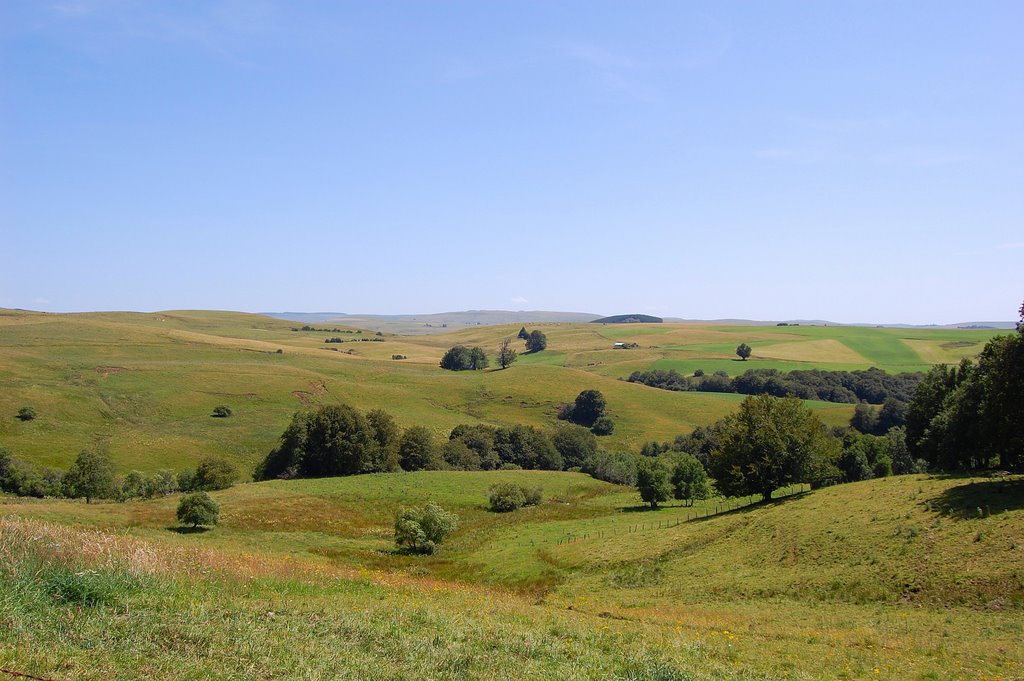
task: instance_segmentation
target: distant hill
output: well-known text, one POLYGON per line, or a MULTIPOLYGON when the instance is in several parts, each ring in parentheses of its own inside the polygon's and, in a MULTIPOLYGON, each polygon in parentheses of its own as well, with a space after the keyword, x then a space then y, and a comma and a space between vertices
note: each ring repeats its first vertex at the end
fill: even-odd
POLYGON ((546 311, 469 310, 437 313, 390 315, 331 313, 301 313, 285 312, 264 314, 275 318, 306 323, 336 323, 376 331, 404 334, 424 334, 439 333, 468 327, 536 323, 587 323, 601 316, 590 313, 546 311))
POLYGON ((627 314, 623 315, 616 315, 592 320, 592 323, 613 324, 646 323, 662 323, 663 319, 658 317, 641 314, 627 314))

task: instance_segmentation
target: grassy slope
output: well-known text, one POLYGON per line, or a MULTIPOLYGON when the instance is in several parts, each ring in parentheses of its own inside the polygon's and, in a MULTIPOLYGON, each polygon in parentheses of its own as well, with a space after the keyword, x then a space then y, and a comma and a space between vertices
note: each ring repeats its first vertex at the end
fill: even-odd
MULTIPOLYGON (((307 404, 347 401, 363 409, 381 407, 393 412, 402 425, 425 424, 441 435, 460 422, 552 424, 558 406, 586 388, 599 388, 607 398, 617 431, 605 441, 611 447, 635 448, 648 439, 666 440, 731 412, 742 396, 667 392, 621 381, 634 370, 658 367, 725 369, 732 374, 760 366, 795 367, 921 369, 928 365, 921 354, 953 360, 978 350, 991 331, 913 331, 835 327, 707 327, 683 324, 643 325, 546 324, 537 326, 547 333, 551 350, 524 356, 508 371, 446 373, 436 366, 441 354, 455 342, 492 348, 506 335, 516 335, 520 325, 468 328, 437 336, 383 336, 385 342, 358 342, 374 334, 293 332, 294 323, 253 315, 226 312, 106 313, 59 315, 0 311, 0 444, 33 461, 64 467, 82 447, 106 446, 121 470, 187 467, 206 453, 222 454, 247 469, 272 446, 293 412, 307 404), (40 417, 24 424, 12 417, 23 404, 35 406, 40 417), (754 346, 754 356, 747 362, 736 361, 733 350, 741 340, 754 346), (211 408, 227 403, 236 414, 228 420, 209 417, 211 408), (630 351, 610 348, 618 340, 636 341, 641 347, 630 351), (322 341, 333 334, 354 342, 327 345, 322 341)), ((811 402, 827 423, 844 423, 852 412, 850 406, 811 402)))
POLYGON ((222 525, 211 532, 185 535, 170 531, 175 500, 93 505, 59 501, 1 500, 0 580, 7 580, 0 604, 0 665, 71 678, 129 677, 143 669, 154 678, 177 678, 185 671, 206 678, 285 677, 394 678, 507 678, 529 674, 549 678, 995 678, 1018 678, 1024 667, 1024 652, 1017 643, 1024 632, 1024 479, 990 482, 909 476, 836 487, 678 525, 689 509, 636 512, 636 493, 575 474, 526 472, 422 473, 242 485, 216 494, 223 507, 222 525), (51 591, 67 581, 101 579, 75 565, 74 577, 35 568, 30 586, 11 549, 12 536, 48 552, 51 568, 60 543, 115 544, 115 549, 76 547, 69 554, 119 557, 140 563, 144 579, 115 590, 117 607, 85 608, 54 604, 51 591), (463 522, 456 536, 434 557, 410 557, 390 551, 390 521, 398 505, 430 499, 458 512, 463 522), (481 508, 487 486, 498 479, 544 485, 546 502, 539 507, 497 516, 481 508), (567 531, 581 538, 565 543, 567 531))

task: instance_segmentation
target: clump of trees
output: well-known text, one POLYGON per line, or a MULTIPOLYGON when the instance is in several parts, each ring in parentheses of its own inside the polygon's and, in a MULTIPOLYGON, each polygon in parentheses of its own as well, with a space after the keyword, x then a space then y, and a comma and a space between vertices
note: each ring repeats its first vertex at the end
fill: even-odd
POLYGON ((931 369, 918 386, 906 414, 906 439, 911 456, 925 460, 929 467, 942 471, 979 470, 994 466, 1013 471, 1024 470, 1024 338, 1024 304, 1021 304, 1016 333, 996 336, 985 345, 976 362, 965 359, 956 368, 937 365, 931 369))
POLYGON ((453 513, 449 512, 434 504, 430 503, 423 507, 400 508, 396 515, 394 527, 395 540, 398 547, 416 553, 432 554, 446 537, 458 528, 458 517, 453 513))
POLYGON ((488 491, 488 508, 494 512, 510 512, 526 506, 532 506, 539 505, 542 500, 542 487, 531 488, 513 483, 498 483, 490 487, 488 491))
POLYGON ((218 524, 220 507, 204 490, 184 495, 178 505, 176 515, 178 522, 195 528, 199 526, 214 526, 218 524))
POLYGON ((545 334, 539 330, 535 329, 529 333, 525 341, 527 352, 532 353, 539 352, 545 350, 547 346, 547 339, 545 334))
POLYGON ((489 363, 486 353, 479 347, 467 348, 461 345, 455 345, 445 353, 440 362, 440 367, 446 369, 454 371, 471 370, 481 370, 488 367, 489 363))
POLYGON ((374 410, 364 415, 349 405, 323 405, 315 410, 296 413, 282 434, 278 444, 257 467, 253 477, 258 480, 303 477, 322 477, 399 470, 399 458, 400 432, 392 416, 381 410, 374 410))

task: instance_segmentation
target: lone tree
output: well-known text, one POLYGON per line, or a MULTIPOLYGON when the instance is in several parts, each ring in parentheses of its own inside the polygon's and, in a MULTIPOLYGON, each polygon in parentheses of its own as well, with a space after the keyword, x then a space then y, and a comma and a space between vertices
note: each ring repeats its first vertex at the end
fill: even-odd
POLYGON ((744 362, 748 359, 752 352, 751 347, 745 343, 741 343, 736 349, 736 353, 744 362))
POLYGON ((74 463, 64 476, 63 482, 66 494, 72 498, 82 497, 86 498, 87 503, 91 503, 91 498, 110 498, 114 496, 115 490, 113 465, 108 456, 97 452, 83 451, 76 458, 74 463))
POLYGON ((815 470, 837 460, 840 448, 839 441, 827 433, 819 419, 796 398, 778 398, 762 395, 744 399, 738 412, 723 420, 719 435, 719 447, 710 455, 709 466, 719 492, 731 496, 761 494, 766 501, 770 499, 774 490, 788 484, 811 480, 815 470))
POLYGON ((606 401, 601 392, 595 389, 589 389, 580 392, 575 399, 569 420, 580 425, 589 427, 593 426, 598 419, 605 415, 606 405, 606 401))
POLYGON ((36 409, 30 406, 20 408, 17 414, 17 418, 22 421, 29 421, 35 419, 37 415, 36 409))
POLYGON ((529 332, 525 329, 524 325, 520 330, 518 334, 518 338, 524 340, 528 340, 530 336, 529 332))
POLYGON ((219 405, 214 408, 211 415, 217 418, 226 418, 232 416, 232 411, 229 406, 223 405, 219 405))
POLYGON ((511 337, 505 337, 501 342, 499 346, 498 357, 498 362, 501 369, 505 369, 513 363, 517 357, 517 353, 511 346, 512 341, 511 337))
POLYGON ((667 501, 670 497, 672 490, 669 480, 669 472, 658 459, 642 458, 637 461, 637 487, 642 500, 650 504, 651 509, 656 509, 659 502, 667 501))
POLYGON ((452 532, 458 527, 458 516, 431 503, 424 507, 400 508, 395 518, 395 541, 398 546, 417 553, 433 553, 438 545, 452 532))
POLYGON ((201 525, 208 526, 216 525, 219 520, 219 506, 204 490, 183 496, 178 506, 176 514, 177 520, 183 524, 190 525, 195 528, 201 525))
POLYGON ((530 332, 529 337, 526 341, 526 347, 529 352, 540 352, 547 348, 547 340, 544 333, 538 330, 530 332))

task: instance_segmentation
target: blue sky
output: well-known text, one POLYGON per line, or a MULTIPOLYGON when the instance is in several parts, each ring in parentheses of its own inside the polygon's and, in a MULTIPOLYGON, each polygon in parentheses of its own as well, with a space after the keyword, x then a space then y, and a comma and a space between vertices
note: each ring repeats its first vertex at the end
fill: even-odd
POLYGON ((399 313, 475 309, 537 309, 677 316, 927 323, 1013 318, 1024 295, 1024 4, 1017 2, 405 2, 133 2, 125 0, 59 0, 0 4, 0 306, 60 311, 185 308, 399 313))

